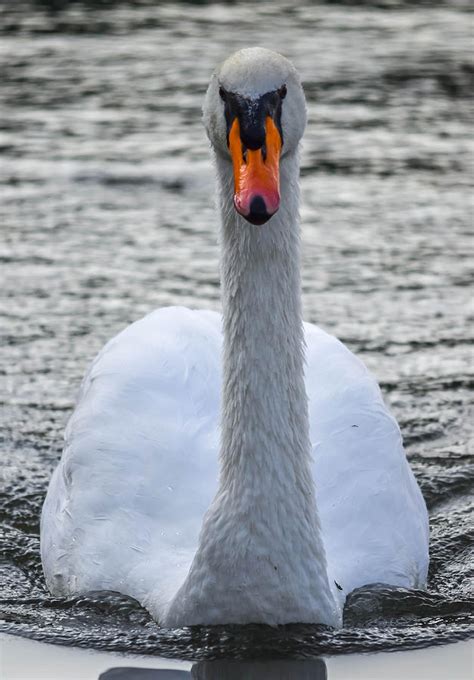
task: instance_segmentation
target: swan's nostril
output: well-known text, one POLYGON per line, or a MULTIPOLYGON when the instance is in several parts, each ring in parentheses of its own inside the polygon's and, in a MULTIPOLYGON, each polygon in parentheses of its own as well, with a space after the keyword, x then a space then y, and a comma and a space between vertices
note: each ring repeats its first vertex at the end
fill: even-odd
POLYGON ((245 216, 248 221, 255 225, 261 225, 268 221, 272 215, 268 211, 264 200, 262 196, 256 195, 251 199, 249 214, 245 216))

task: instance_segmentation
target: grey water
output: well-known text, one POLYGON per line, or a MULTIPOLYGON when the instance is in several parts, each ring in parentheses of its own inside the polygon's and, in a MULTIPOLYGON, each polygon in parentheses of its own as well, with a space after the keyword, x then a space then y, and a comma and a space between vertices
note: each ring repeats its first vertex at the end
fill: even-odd
POLYGON ((468 98, 474 71, 470 53, 470 15, 467 3, 344 2, 176 3, 57 2, 0 2, 0 405, 3 480, 0 494, 1 592, 1 630, 59 644, 195 659, 298 658, 330 653, 414 648, 462 639, 473 634, 473 413, 470 389, 473 385, 472 228, 472 101, 468 98), (213 67, 233 50, 256 43, 281 51, 292 59, 302 74, 308 101, 309 121, 302 154, 303 289, 305 316, 341 338, 376 373, 388 404, 400 423, 408 456, 431 512, 431 562, 427 592, 372 586, 353 593, 345 608, 344 627, 338 631, 307 625, 161 629, 136 602, 114 594, 56 600, 46 592, 39 557, 39 516, 48 481, 61 452, 62 436, 82 375, 103 343, 126 325, 159 306, 174 304, 219 309, 217 218, 214 206, 213 170, 200 117, 204 92, 213 67))

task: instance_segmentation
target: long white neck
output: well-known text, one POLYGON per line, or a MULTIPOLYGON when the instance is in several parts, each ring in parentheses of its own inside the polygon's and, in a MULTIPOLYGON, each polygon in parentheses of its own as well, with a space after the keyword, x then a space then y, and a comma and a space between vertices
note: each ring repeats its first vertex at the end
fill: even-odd
POLYGON ((249 486, 254 486, 257 493, 262 490, 262 478, 277 484, 280 477, 294 482, 300 502, 315 512, 313 486, 310 464, 310 449, 307 399, 304 381, 304 343, 301 306, 300 259, 300 233, 298 221, 299 188, 298 183, 298 157, 294 155, 281 160, 281 209, 269 222, 261 227, 251 225, 238 215, 232 204, 232 175, 227 161, 217 159, 222 216, 221 243, 222 252, 221 265, 224 349, 223 354, 223 398, 221 452, 221 486, 236 494, 248 493, 249 486))
POLYGON ((329 587, 311 469, 308 411, 304 379, 304 340, 301 309, 298 156, 294 154, 281 159, 281 208, 268 223, 260 227, 250 225, 234 210, 232 166, 228 160, 217 158, 221 216, 223 327, 224 340, 223 363, 222 423, 219 490, 203 524, 199 547, 187 579, 170 608, 175 614, 170 623, 176 624, 186 618, 186 623, 264 623, 313 622, 339 625, 340 613, 329 587))

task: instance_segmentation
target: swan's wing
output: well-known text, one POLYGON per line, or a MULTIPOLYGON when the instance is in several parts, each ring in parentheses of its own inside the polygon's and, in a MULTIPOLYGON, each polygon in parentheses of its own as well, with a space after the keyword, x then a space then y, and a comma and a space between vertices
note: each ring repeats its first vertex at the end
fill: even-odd
POLYGON ((153 614, 158 616, 184 580, 195 552, 202 519, 217 489, 218 416, 219 412, 221 335, 219 314, 182 308, 163 308, 134 323, 109 342, 94 361, 84 380, 76 409, 67 428, 63 456, 52 478, 42 514, 41 547, 44 569, 49 589, 58 594, 84 593, 95 590, 116 590, 134 597, 145 604, 153 590, 153 614))
POLYGON ((428 521, 425 503, 406 458, 398 425, 385 406, 377 383, 362 363, 339 340, 310 324, 305 324, 307 351, 306 383, 309 400, 314 479, 330 574, 342 586, 345 596, 356 587, 376 582, 412 587, 425 585, 428 565, 428 521))

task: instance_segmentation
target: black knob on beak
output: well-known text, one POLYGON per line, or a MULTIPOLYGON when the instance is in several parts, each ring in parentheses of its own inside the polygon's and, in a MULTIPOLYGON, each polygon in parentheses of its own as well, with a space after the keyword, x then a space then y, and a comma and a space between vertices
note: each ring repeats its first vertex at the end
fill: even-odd
POLYGON ((272 215, 268 211, 265 202, 262 196, 257 195, 252 198, 250 205, 250 210, 248 215, 245 215, 245 219, 251 223, 255 225, 261 225, 265 223, 269 220, 272 215))

